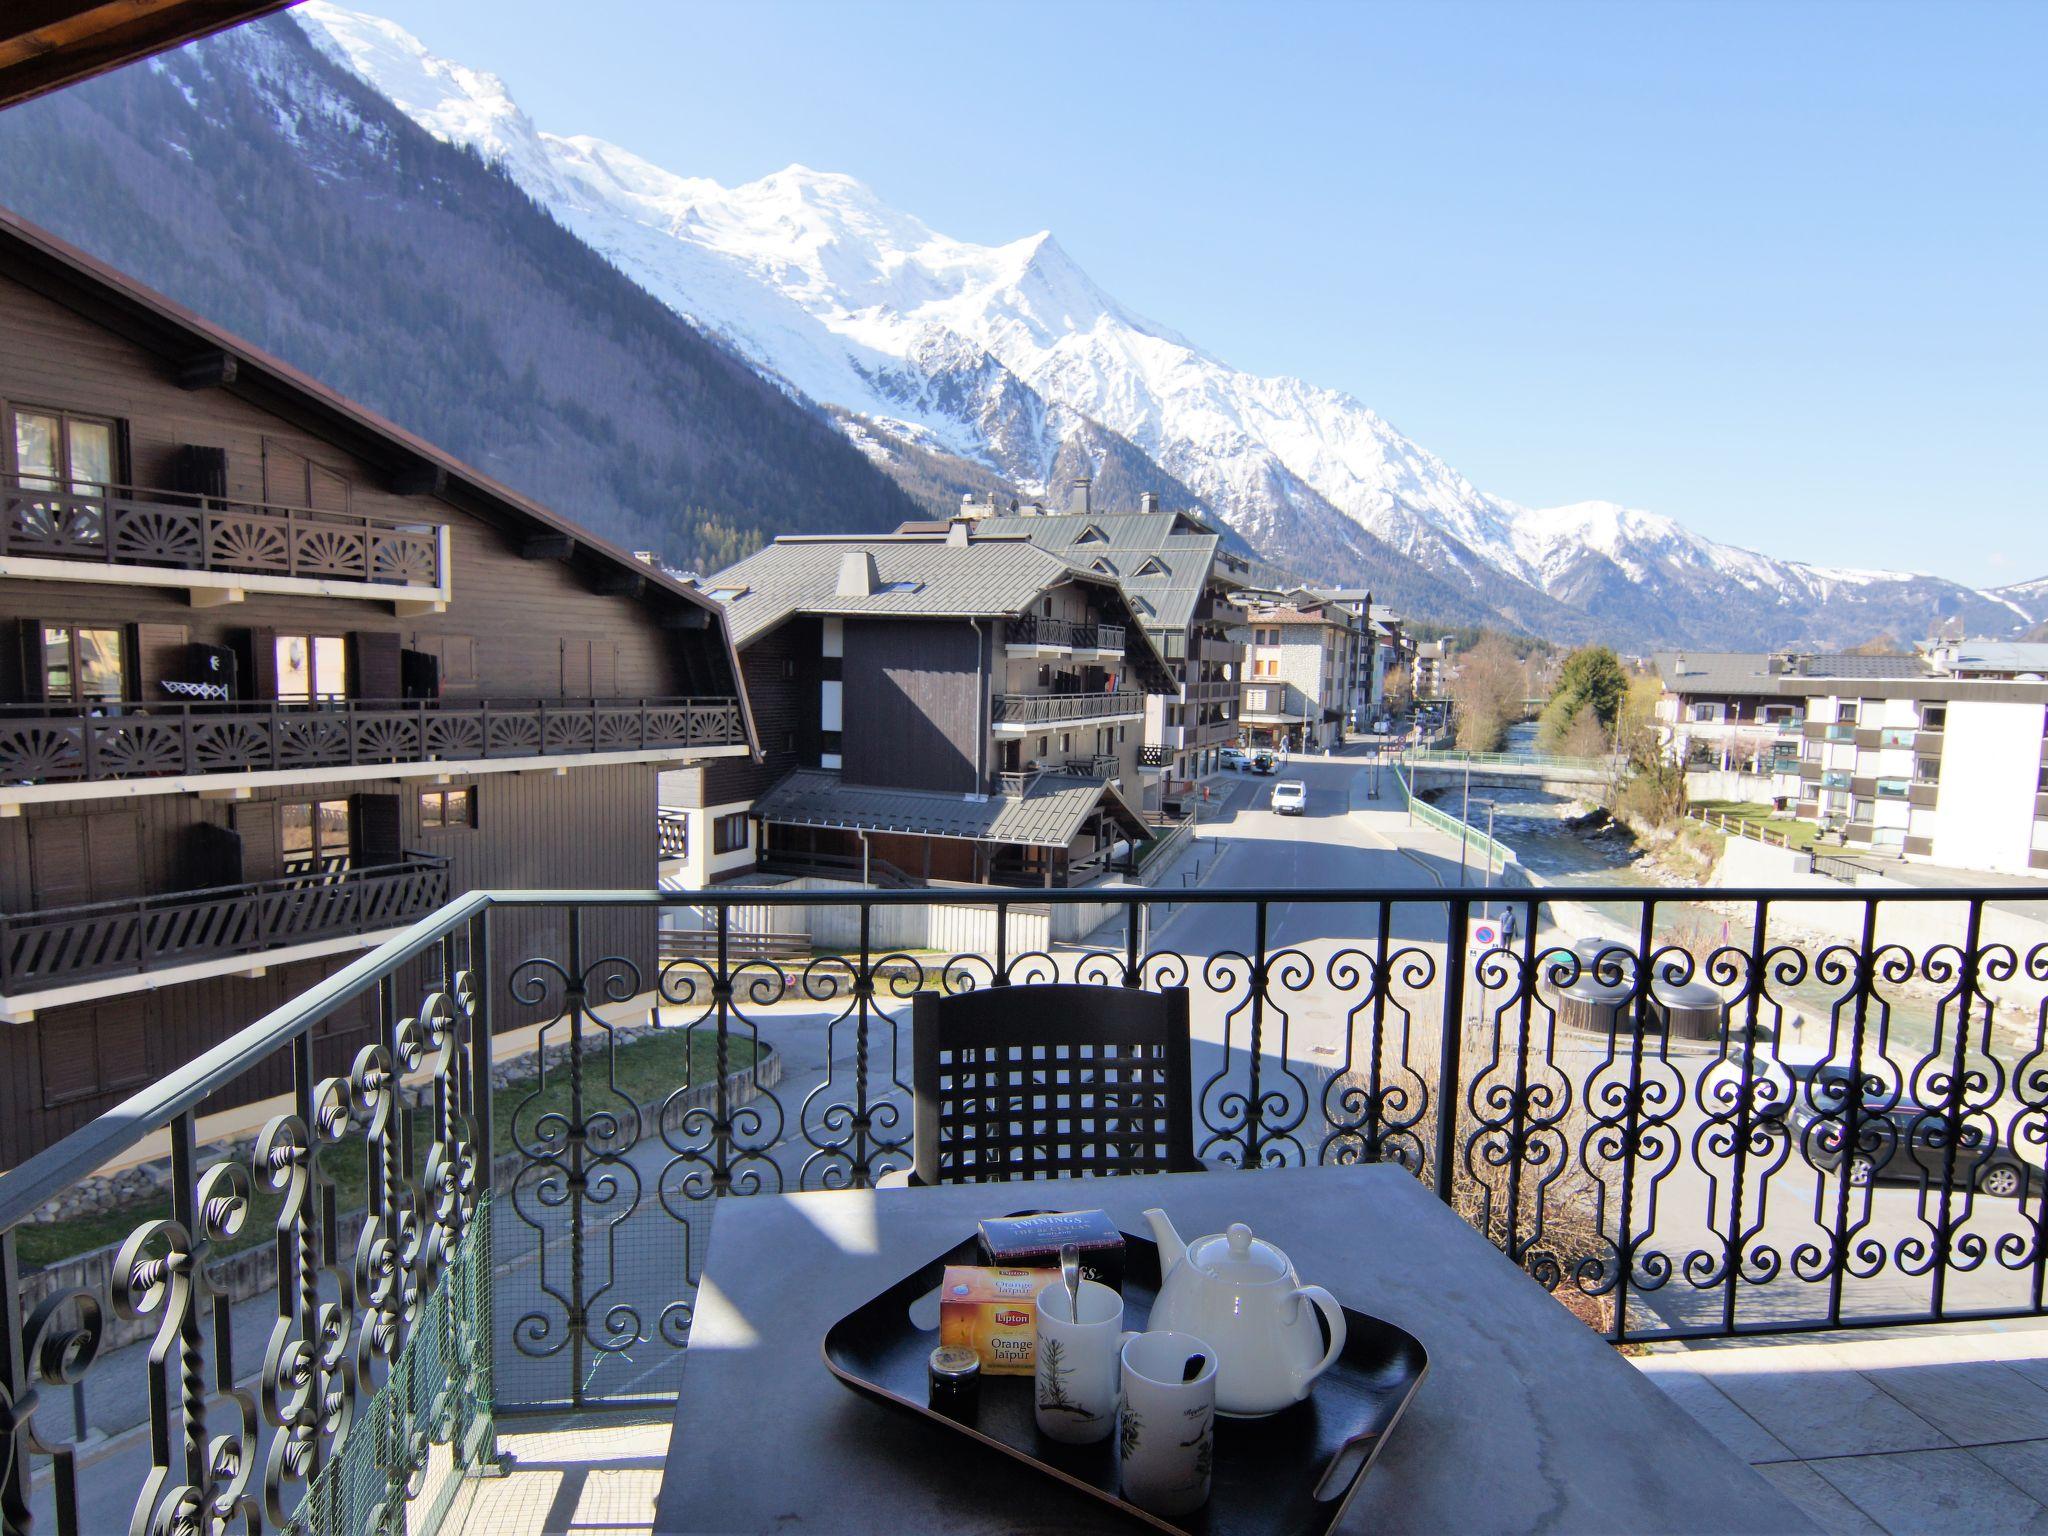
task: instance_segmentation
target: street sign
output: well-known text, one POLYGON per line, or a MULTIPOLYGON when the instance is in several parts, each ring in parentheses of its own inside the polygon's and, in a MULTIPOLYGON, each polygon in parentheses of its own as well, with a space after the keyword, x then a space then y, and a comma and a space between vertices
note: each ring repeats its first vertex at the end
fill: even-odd
POLYGON ((1504 941, 1502 926, 1498 919, 1487 917, 1474 917, 1469 920, 1468 939, 1469 947, 1476 951, 1492 950, 1501 947, 1504 941))

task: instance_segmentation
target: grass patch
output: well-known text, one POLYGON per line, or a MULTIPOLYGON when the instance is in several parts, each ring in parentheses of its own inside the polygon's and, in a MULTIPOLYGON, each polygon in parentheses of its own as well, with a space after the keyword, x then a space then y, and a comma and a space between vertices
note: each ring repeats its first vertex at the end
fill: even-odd
MULTIPOLYGON (((585 1114, 595 1114, 615 1102, 609 1088, 612 1083, 642 1109, 644 1137, 667 1096, 684 1082, 708 1083, 716 1065, 716 1040, 712 1031, 673 1029, 647 1035, 619 1046, 609 1062, 601 1046, 585 1054, 585 1114)), ((15 1234, 23 1267, 43 1268, 121 1241, 144 1222, 172 1215, 168 1193, 107 1211, 22 1226, 15 1234)), ((493 1158, 514 1151, 514 1114, 531 1141, 531 1127, 551 1110, 567 1115, 571 1097, 566 1063, 549 1068, 546 1088, 529 1103, 538 1076, 530 1074, 494 1090, 493 1158)), ((368 1184, 367 1143, 358 1134, 322 1150, 321 1167, 336 1187, 337 1210, 345 1214, 364 1208, 368 1184)), ((260 1188, 253 1192, 241 1231, 213 1251, 218 1258, 272 1241, 282 1198, 260 1188)), ((431 1129, 431 1109, 415 1111, 412 1133, 415 1172, 423 1168, 431 1129)), ((740 1070, 754 1061, 753 1042, 736 1033, 728 1036, 728 1070, 740 1070)))
POLYGON ((1782 836, 1794 849, 1811 850, 1820 829, 1815 823, 1787 817, 1767 806, 1754 803, 1706 800, 1692 802, 1692 809, 1697 812, 1722 817, 1756 831, 1769 830, 1774 841, 1782 836))

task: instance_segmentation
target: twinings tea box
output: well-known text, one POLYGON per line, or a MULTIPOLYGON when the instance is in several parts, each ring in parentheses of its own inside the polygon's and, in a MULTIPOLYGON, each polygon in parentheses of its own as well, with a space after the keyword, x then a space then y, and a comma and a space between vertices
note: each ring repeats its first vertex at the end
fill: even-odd
POLYGON ((1099 1209, 1071 1212, 1051 1212, 982 1220, 979 1224, 983 1244, 992 1262, 1000 1265, 1049 1266, 1057 1270, 1062 1245, 1071 1243, 1077 1246, 1083 1276, 1120 1291, 1124 1275, 1124 1237, 1114 1221, 1099 1209))
POLYGON ((1018 1267, 946 1266, 940 1292, 940 1344, 974 1349, 985 1375, 1031 1375, 1036 1370, 1036 1294, 1059 1277, 1056 1270, 1018 1267))

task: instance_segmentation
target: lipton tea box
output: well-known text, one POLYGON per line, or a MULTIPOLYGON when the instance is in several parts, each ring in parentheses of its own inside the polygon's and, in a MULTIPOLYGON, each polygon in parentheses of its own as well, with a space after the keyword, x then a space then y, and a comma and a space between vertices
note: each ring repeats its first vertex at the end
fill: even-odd
POLYGON ((974 1349, 986 1375, 1031 1375, 1035 1370, 1036 1344, 1036 1294, 1059 1277, 1056 1270, 1018 1267, 946 1266, 940 1292, 940 1343, 974 1349))

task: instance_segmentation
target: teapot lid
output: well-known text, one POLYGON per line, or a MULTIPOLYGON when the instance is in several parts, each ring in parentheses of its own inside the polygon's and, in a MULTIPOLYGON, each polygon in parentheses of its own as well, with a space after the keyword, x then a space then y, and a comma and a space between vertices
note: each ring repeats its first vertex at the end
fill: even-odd
POLYGON ((1192 1266, 1213 1278, 1237 1284, 1259 1284, 1290 1279, 1292 1264, 1283 1252, 1268 1242, 1254 1238, 1250 1228, 1241 1222, 1230 1226, 1225 1232, 1197 1239, 1188 1249, 1188 1260, 1192 1266))

